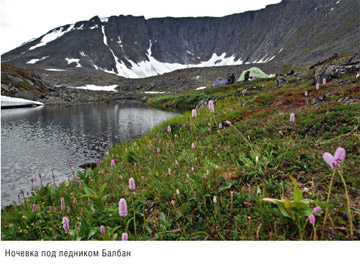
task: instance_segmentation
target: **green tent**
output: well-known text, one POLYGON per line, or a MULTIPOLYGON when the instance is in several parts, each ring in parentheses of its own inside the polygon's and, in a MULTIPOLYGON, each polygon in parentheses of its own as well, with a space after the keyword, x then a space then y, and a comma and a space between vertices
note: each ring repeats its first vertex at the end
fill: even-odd
POLYGON ((243 81, 245 76, 245 73, 248 71, 250 71, 250 73, 249 77, 263 78, 267 78, 270 76, 266 74, 262 71, 262 70, 256 67, 251 67, 253 68, 248 69, 244 71, 243 71, 238 80, 239 81, 243 81))

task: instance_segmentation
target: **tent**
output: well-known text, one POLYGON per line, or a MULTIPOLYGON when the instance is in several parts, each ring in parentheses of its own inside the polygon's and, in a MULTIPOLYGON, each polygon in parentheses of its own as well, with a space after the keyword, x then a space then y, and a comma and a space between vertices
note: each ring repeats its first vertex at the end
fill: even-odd
POLYGON ((253 77, 257 76, 255 77, 258 78, 267 78, 270 76, 266 74, 262 71, 262 70, 256 67, 251 67, 253 68, 248 69, 244 71, 243 71, 238 80, 239 81, 243 81, 244 79, 245 73, 248 71, 250 71, 250 75, 248 76, 253 77))
POLYGON ((220 86, 221 85, 226 85, 227 83, 227 79, 221 78, 223 77, 218 77, 214 83, 213 82, 212 87, 220 86))

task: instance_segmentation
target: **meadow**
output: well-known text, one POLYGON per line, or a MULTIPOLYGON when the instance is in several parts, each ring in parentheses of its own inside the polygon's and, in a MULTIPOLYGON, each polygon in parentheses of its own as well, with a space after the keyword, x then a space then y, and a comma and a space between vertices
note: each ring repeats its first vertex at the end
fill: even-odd
POLYGON ((175 95, 156 96, 149 101, 150 105, 159 108, 175 103, 184 113, 164 122, 143 137, 117 144, 104 154, 103 158, 96 162, 96 167, 75 173, 61 184, 55 180, 18 196, 18 202, 2 211, 2 240, 274 240, 360 240, 360 214, 360 141, 359 128, 360 110, 359 99, 360 95, 359 82, 354 73, 328 81, 316 89, 310 72, 301 72, 287 78, 290 83, 275 87, 275 79, 260 80, 223 86, 202 91, 190 91, 175 95), (215 104, 193 111, 197 102, 207 97, 218 97, 215 104))

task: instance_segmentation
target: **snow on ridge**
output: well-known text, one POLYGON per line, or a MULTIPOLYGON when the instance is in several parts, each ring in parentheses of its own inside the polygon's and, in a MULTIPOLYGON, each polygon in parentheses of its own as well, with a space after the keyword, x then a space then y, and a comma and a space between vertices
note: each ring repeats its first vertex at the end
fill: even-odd
POLYGON ((91 30, 94 29, 98 28, 98 25, 97 25, 90 27, 91 30))
POLYGON ((34 64, 40 61, 44 60, 50 56, 45 56, 39 59, 32 59, 25 63, 28 64, 34 64))
POLYGON ((67 30, 63 31, 64 27, 60 27, 60 29, 51 31, 51 32, 43 36, 39 43, 29 48, 29 50, 32 50, 42 46, 44 46, 48 43, 57 39, 65 34, 69 32, 74 29, 74 24, 71 24, 67 30))
POLYGON ((116 92, 115 88, 119 85, 100 86, 92 84, 90 84, 88 85, 77 87, 74 88, 78 89, 82 89, 96 91, 112 91, 116 92))
POLYGON ((109 17, 102 17, 104 18, 100 18, 100 21, 104 23, 107 23, 109 19, 109 17))
POLYGON ((76 67, 81 67, 83 66, 79 63, 80 59, 72 58, 65 58, 65 60, 66 60, 68 64, 74 63, 75 62, 77 64, 76 67))

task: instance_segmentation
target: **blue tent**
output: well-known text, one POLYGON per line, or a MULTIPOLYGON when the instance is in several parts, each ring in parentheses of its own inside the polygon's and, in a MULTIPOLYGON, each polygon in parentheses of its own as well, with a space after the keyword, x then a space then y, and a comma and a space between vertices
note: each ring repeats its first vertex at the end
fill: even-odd
POLYGON ((226 85, 227 83, 227 79, 221 78, 223 77, 218 77, 214 83, 213 82, 212 87, 220 86, 221 85, 226 85))

